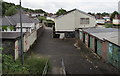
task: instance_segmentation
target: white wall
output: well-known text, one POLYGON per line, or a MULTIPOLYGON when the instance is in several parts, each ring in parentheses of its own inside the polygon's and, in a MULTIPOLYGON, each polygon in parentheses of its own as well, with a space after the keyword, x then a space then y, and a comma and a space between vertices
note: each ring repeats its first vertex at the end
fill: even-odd
POLYGON ((96 21, 95 17, 91 16, 81 13, 77 10, 74 12, 76 12, 75 15, 75 28, 80 28, 93 27, 96 25, 96 21), (89 20, 89 24, 80 24, 80 18, 89 18, 90 22, 89 20))
MULTIPOLYGON (((34 29, 35 29, 35 23, 24 23, 22 24, 23 28, 22 27, 23 32, 30 32, 34 29), (27 28, 29 28, 28 31, 27 30, 27 28)), ((21 31, 20 27, 20 23, 17 23, 16 28, 17 28, 16 31, 19 32, 21 31)))
POLYGON ((105 24, 105 19, 97 19, 96 23, 105 24))
POLYGON ((75 21, 74 13, 72 12, 68 14, 57 18, 55 20, 55 30, 58 31, 74 31, 75 27, 74 28, 75 23, 74 25, 75 21))
POLYGON ((40 27, 40 24, 39 23, 35 25, 37 31, 40 27))
POLYGON ((120 20, 116 19, 113 19, 113 24, 120 24, 120 20))
POLYGON ((80 10, 77 10, 73 11, 67 14, 60 17, 55 18, 55 31, 74 31, 76 27, 77 28, 80 28, 93 27, 96 25, 96 21, 95 17, 84 14, 80 12, 78 11, 80 10), (80 24, 80 18, 89 18, 90 21, 89 22, 91 23, 87 24, 80 24))

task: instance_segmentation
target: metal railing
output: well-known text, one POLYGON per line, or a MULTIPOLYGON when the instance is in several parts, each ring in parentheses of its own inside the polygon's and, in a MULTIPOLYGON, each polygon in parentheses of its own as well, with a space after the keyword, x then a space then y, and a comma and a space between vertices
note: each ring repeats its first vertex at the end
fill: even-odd
POLYGON ((48 59, 47 61, 44 68, 42 75, 42 76, 46 76, 48 71, 48 59))
POLYGON ((62 61, 62 74, 65 76, 66 76, 66 71, 63 58, 62 59, 61 63, 62 61))

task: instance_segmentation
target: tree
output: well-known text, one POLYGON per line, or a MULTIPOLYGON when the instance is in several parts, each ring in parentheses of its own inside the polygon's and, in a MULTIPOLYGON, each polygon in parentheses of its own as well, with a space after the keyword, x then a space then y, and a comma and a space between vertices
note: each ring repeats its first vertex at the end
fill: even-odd
POLYGON ((88 12, 89 15, 95 16, 95 13, 88 12))
POLYGON ((13 3, 8 3, 3 1, 2 4, 2 14, 5 15, 6 10, 10 9, 8 8, 14 6, 16 5, 13 3))
POLYGON ((103 11, 102 16, 109 16, 109 13, 104 12, 103 11))
POLYGON ((33 11, 36 13, 47 13, 41 9, 37 9, 33 11))
POLYGON ((16 14, 17 12, 16 8, 14 7, 16 6, 14 6, 10 7, 7 11, 6 9, 5 15, 7 16, 10 16, 16 14))
POLYGON ((56 13, 56 15, 60 16, 61 15, 65 14, 67 11, 66 10, 61 8, 62 9, 59 9, 56 13))
POLYGON ((115 15, 119 15, 120 14, 116 11, 115 11, 111 14, 110 18, 112 22, 113 18, 115 18, 115 15))

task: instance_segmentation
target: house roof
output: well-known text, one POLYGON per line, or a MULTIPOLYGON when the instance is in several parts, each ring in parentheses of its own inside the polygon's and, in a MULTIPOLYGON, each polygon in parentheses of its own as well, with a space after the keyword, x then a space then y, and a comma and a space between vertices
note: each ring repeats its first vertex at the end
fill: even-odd
POLYGON ((101 33, 110 32, 114 32, 118 31, 118 29, 112 28, 87 28, 83 29, 85 32, 92 33, 101 33))
POLYGON ((41 22, 37 19, 30 18, 30 20, 34 23, 38 23, 41 22))
POLYGON ((9 16, 6 16, 2 18, 2 24, 3 26, 10 25, 16 25, 16 24, 13 19, 9 16))
MULTIPOLYGON (((28 16, 24 14, 21 15, 22 17, 22 22, 25 23, 32 23, 32 22, 29 17, 30 16, 28 16)), ((20 14, 18 13, 16 14, 12 16, 11 15, 12 19, 15 19, 13 20, 17 23, 21 23, 20 22, 20 14)))
MULTIPOLYGON (((18 39, 16 38, 20 37, 20 32, 0 32, 2 34, 2 38, 1 36, 0 39, 18 39)), ((24 32, 23 34, 25 34, 24 32)))
POLYGON ((120 46, 119 40, 118 36, 119 37, 118 33, 119 35, 118 30, 119 29, 111 28, 90 28, 88 29, 83 29, 83 31, 88 33, 91 34, 91 35, 96 37, 99 38, 99 39, 104 41, 105 40, 106 40, 115 44, 119 46, 120 46))
MULTIPOLYGON (((6 16, 2 18, 2 24, 3 26, 8 25, 17 25, 17 23, 20 23, 20 13, 18 13, 12 16, 6 16)), ((31 18, 28 16, 24 14, 22 14, 22 23, 39 23, 39 20, 38 20, 31 18)))
POLYGON ((72 12, 78 10, 76 11, 80 11, 79 12, 91 17, 95 18, 95 17, 84 12, 78 9, 75 9, 71 10, 62 15, 54 17, 56 18, 60 17, 72 12))

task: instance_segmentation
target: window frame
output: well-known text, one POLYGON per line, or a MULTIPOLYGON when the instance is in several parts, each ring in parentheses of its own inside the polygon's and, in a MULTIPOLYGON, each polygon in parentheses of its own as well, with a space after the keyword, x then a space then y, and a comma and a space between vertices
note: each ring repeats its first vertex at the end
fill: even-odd
POLYGON ((80 18, 80 24, 90 24, 90 18, 80 18))

